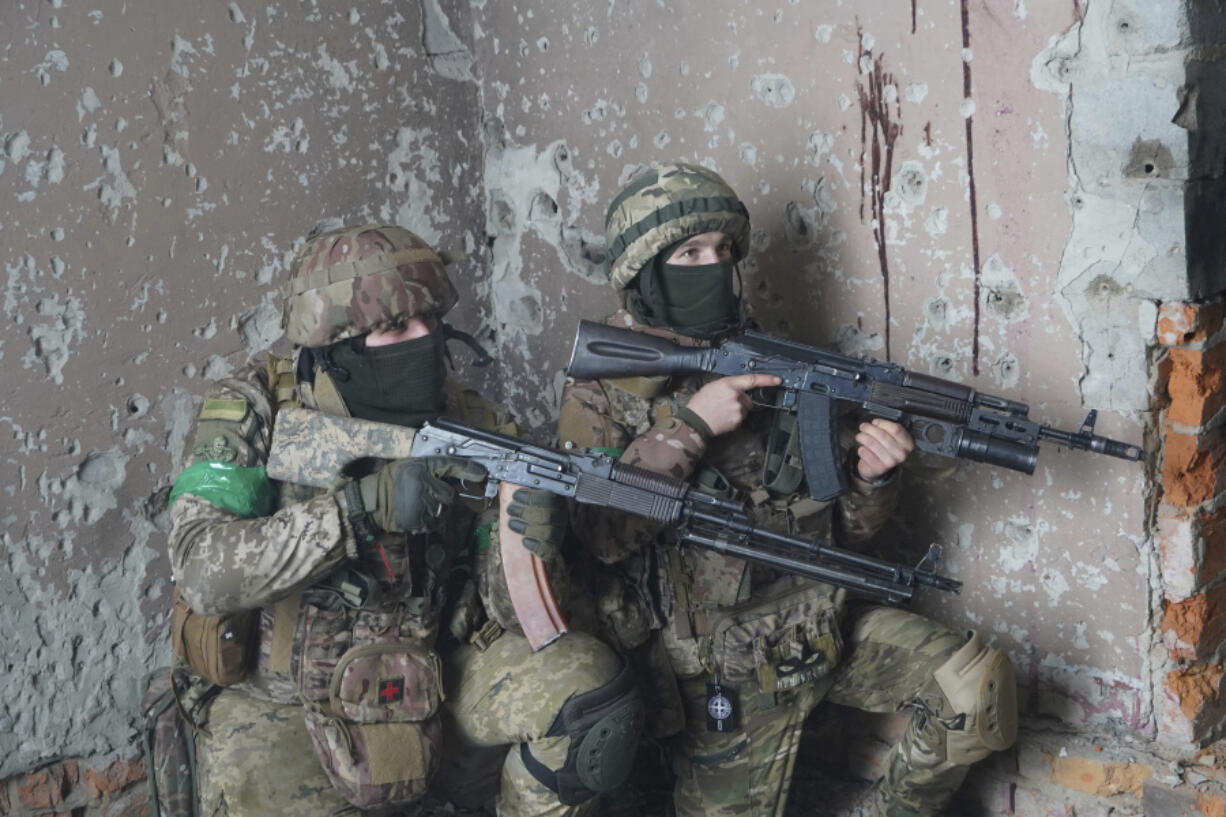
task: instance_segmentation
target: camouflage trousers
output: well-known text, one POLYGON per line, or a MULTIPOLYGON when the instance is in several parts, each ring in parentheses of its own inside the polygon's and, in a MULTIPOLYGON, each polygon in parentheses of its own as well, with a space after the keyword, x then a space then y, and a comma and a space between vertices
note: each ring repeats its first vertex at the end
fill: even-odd
MULTIPOLYGON (((551 768, 563 766, 570 738, 545 736, 562 704, 572 695, 603 686, 617 676, 622 661, 600 641, 580 633, 572 633, 534 654, 523 638, 504 633, 483 652, 467 645, 444 658, 445 699, 443 710, 445 739, 443 765, 433 790, 441 797, 462 796, 475 806, 482 793, 497 794, 497 811, 504 817, 571 817, 591 813, 598 805, 597 797, 579 806, 565 806, 523 766, 519 751, 506 751, 512 744, 527 743, 530 753, 551 768)), ((202 817, 326 817, 365 814, 413 814, 415 810, 362 812, 350 806, 333 788, 314 755, 300 706, 261 701, 237 691, 224 691, 212 703, 204 730, 197 733, 197 767, 202 817)))
MULTIPOLYGON (((687 724, 674 753, 676 814, 680 817, 754 817, 783 814, 795 764, 803 723, 822 699, 874 713, 898 712, 923 701, 936 711, 942 696, 932 674, 966 642, 964 635, 920 616, 886 606, 861 608, 846 635, 844 659, 830 675, 793 690, 763 696, 753 684, 739 688, 739 723, 726 734, 707 730, 707 677, 682 682, 687 724)), ((874 817, 927 817, 938 815, 965 778, 967 768, 945 760, 943 735, 930 718, 916 714, 885 762, 885 775, 874 793, 874 817)))

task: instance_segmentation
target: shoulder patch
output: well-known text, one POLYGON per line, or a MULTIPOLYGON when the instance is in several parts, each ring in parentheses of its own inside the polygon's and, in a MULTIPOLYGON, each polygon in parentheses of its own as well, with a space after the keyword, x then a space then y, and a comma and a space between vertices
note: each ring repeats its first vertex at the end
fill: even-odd
POLYGON ((243 399, 226 399, 214 398, 204 400, 199 416, 200 420, 223 420, 233 422, 242 422, 249 409, 249 404, 243 399))

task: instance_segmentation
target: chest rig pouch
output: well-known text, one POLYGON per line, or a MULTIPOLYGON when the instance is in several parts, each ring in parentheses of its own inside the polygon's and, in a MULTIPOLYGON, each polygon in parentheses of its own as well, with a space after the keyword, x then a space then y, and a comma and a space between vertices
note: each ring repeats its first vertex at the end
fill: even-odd
POLYGON ((437 712, 443 697, 440 658, 432 647, 435 628, 418 616, 414 597, 391 608, 353 610, 337 605, 305 604, 300 621, 301 637, 296 639, 298 681, 313 751, 333 786, 350 803, 359 808, 410 804, 424 795, 441 762, 441 723, 437 712))

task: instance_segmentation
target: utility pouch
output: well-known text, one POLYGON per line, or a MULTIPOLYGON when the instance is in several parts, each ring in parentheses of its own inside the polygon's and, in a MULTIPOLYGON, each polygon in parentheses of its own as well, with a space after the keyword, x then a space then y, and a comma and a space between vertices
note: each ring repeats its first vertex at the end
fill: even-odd
POLYGON ((221 688, 198 678, 193 679, 185 672, 176 676, 172 669, 164 668, 153 673, 147 678, 140 709, 143 718, 142 745, 149 780, 151 817, 196 817, 197 809, 194 727, 187 719, 198 717, 204 707, 221 688))
POLYGON ((244 680, 251 663, 253 631, 258 622, 258 610, 218 616, 199 615, 192 610, 176 588, 174 592, 171 625, 172 647, 174 654, 205 679, 220 686, 229 686, 244 680))
POLYGON ((762 484, 772 497, 784 497, 795 493, 799 488, 804 476, 800 445, 800 436, 797 429, 798 419, 796 412, 779 410, 773 412, 772 424, 767 438, 766 449, 762 471, 762 484))
POLYGON ((764 598, 716 613, 711 620, 711 668, 725 683, 740 684, 756 681, 760 692, 771 693, 794 688, 828 674, 839 662, 844 647, 837 617, 845 591, 824 584, 783 580, 783 589, 764 598))
POLYGON ((410 804, 424 795, 441 762, 441 724, 437 713, 442 697, 441 661, 435 652, 415 643, 381 642, 352 647, 338 661, 330 683, 328 706, 309 704, 304 717, 317 759, 336 790, 352 805, 361 808, 410 804))

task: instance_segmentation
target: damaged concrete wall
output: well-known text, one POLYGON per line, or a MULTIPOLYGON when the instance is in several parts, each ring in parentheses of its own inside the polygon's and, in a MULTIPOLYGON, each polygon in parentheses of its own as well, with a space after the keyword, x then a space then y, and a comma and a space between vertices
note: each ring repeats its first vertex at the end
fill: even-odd
MULTIPOLYGON (((540 436, 549 435, 576 321, 616 307, 603 273, 603 208, 633 170, 654 160, 683 159, 716 167, 744 197, 754 219, 753 252, 744 266, 746 294, 767 331, 888 360, 1031 404, 1033 418, 1071 430, 1098 408, 1100 434, 1141 441, 1151 407, 1158 304, 1220 291, 1221 245, 1195 246, 1193 224, 1216 224, 1222 151, 1211 126, 1189 127, 1190 111, 1212 118, 1216 78, 1215 35, 1199 6, 1134 0, 862 0, 858 2, 691 0, 349 2, 77 4, 74 0, 25 0, 0 11, 9 42, 0 53, 0 248, 6 273, 0 369, 12 384, 0 407, 16 443, 0 462, 5 490, 0 628, 14 636, 0 683, 0 777, 52 756, 107 751, 128 734, 139 678, 166 658, 167 567, 161 552, 165 493, 180 464, 185 431, 204 384, 276 342, 277 285, 297 240, 319 220, 393 219, 440 245, 470 251, 456 279, 472 296, 453 321, 497 350, 498 370, 471 373, 494 397, 503 397, 540 436), (1188 84, 1184 66, 1197 46, 1202 82, 1188 84)), ((1045 447, 1033 478, 970 463, 940 483, 914 475, 894 540, 947 545, 944 570, 967 582, 962 597, 928 601, 923 610, 955 626, 977 627, 1012 655, 1023 684, 1025 719, 1092 736, 1155 737, 1165 656, 1155 623, 1163 584, 1151 531, 1152 478, 1142 466, 1045 447)))
MULTIPOLYGON (((197 3, 155 0, 120 3, 29 0, 6 4, 0 14, 0 260, 4 270, 0 429, 12 442, 0 459, 0 483, 6 496, 0 516, 0 628, 6 643, 0 682, 0 778, 50 757, 102 752, 129 741, 143 675, 167 661, 168 566, 164 554, 166 492, 180 465, 186 430, 207 379, 228 374, 280 336, 277 286, 297 241, 321 220, 387 219, 406 225, 441 246, 474 249, 482 239, 477 90, 464 38, 471 27, 463 4, 356 2, 197 3)), ((460 281, 482 275, 474 263, 457 272, 460 281)))
MULTIPOLYGON (((538 417, 550 415, 561 379, 543 393, 529 373, 556 373, 566 360, 566 339, 579 319, 611 312, 615 296, 599 274, 603 208, 632 171, 651 160, 684 159, 717 168, 744 197, 754 220, 753 252, 746 266, 746 290, 766 330, 896 362, 1030 404, 1035 419, 1076 430, 1089 408, 1099 409, 1099 433, 1140 442, 1150 393, 1147 357, 1159 300, 1185 296, 1182 182, 1188 155, 1173 117, 1182 76, 1178 55, 1120 73, 1117 51, 1182 43, 1181 15, 1169 4, 983 2, 729 3, 612 1, 566 8, 545 2, 477 3, 475 44, 483 70, 488 230, 492 244, 490 323, 522 388, 512 394, 538 417), (1127 9, 1140 43, 1109 29, 1127 9)), ((1152 548, 1146 533, 1146 476, 1141 466, 1045 448, 1034 477, 968 464, 941 485, 912 479, 909 512, 896 537, 947 543, 945 568, 967 582, 961 598, 930 601, 927 610, 950 624, 979 628, 1014 657, 1024 687, 1026 711, 1070 724, 1154 734, 1153 693, 1150 680, 1152 548)))

